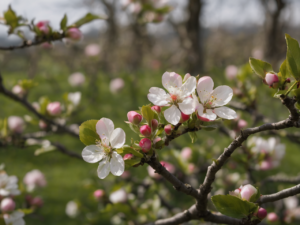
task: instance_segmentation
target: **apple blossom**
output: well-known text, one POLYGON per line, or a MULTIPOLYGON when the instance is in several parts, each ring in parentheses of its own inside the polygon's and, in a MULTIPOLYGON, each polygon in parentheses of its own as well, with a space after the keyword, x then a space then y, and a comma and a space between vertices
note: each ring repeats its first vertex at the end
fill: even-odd
POLYGON ((188 119, 189 121, 190 115, 187 115, 181 112, 181 116, 180 123, 183 123, 187 121, 188 119))
POLYGON ((136 125, 137 125, 141 122, 142 118, 142 117, 143 116, 138 113, 134 111, 131 111, 127 113, 127 115, 128 121, 136 125))
POLYGON ((186 80, 192 76, 188 73, 186 74, 185 75, 183 81, 183 82, 188 81, 186 80))
POLYGON ((119 155, 115 150, 122 148, 125 142, 126 137, 125 133, 122 128, 118 128, 114 129, 114 122, 107 118, 101 118, 96 125, 96 131, 100 137, 101 141, 97 142, 96 145, 90 145, 85 147, 82 152, 82 156, 85 161, 89 163, 95 163, 100 161, 97 171, 99 179, 104 179, 110 172, 116 176, 120 176, 124 171, 124 161, 121 155, 119 155))
POLYGON ((110 81, 110 83, 109 88, 110 86, 110 90, 112 93, 116 93, 123 89, 123 88, 125 84, 124 80, 121 78, 116 78, 110 81))
POLYGON ((241 199, 249 201, 252 196, 257 194, 257 189, 251 185, 250 184, 246 184, 248 185, 243 186, 240 193, 241 199))
POLYGON ((157 142, 162 141, 161 137, 158 137, 158 136, 154 138, 153 143, 154 144, 159 143, 157 142))
POLYGON ((151 149, 152 143, 151 145, 151 140, 150 140, 147 138, 143 138, 139 143, 139 145, 142 149, 143 152, 146 153, 151 149))
POLYGON ((166 168, 166 170, 173 174, 175 172, 175 168, 173 164, 172 166, 172 164, 165 161, 162 161, 160 162, 162 166, 166 168))
POLYGON ((125 190, 121 188, 122 189, 120 189, 116 191, 111 193, 109 197, 109 199, 112 203, 116 204, 114 203, 125 203, 127 200, 127 194, 125 190))
POLYGON ((164 132, 165 130, 166 135, 171 135, 174 128, 171 124, 166 125, 164 128, 164 132))
POLYGON ((123 158, 124 162, 126 160, 132 159, 134 157, 133 154, 129 153, 127 154, 125 154, 123 158))
POLYGON ((15 202, 10 198, 5 198, 3 199, 2 199, 0 207, 2 212, 5 213, 10 212, 14 210, 16 205, 15 206, 15 202))
POLYGON ((197 117, 204 121, 211 121, 215 120, 218 116, 225 119, 234 119, 238 117, 235 111, 229 108, 224 106, 230 101, 233 95, 232 89, 228 86, 222 85, 213 90, 214 83, 211 77, 205 76, 199 79, 197 86, 197 92, 200 99, 200 104, 197 97, 194 93, 193 95, 194 101, 194 106, 197 112, 197 117))
POLYGON ((296 196, 293 196, 283 199, 284 204, 287 209, 295 209, 298 205, 299 200, 298 199, 296 196))
POLYGON ((69 201, 66 206, 66 207, 65 211, 68 216, 72 218, 75 218, 79 213, 79 209, 78 204, 74 201, 69 201))
POLYGON ((9 116, 8 119, 8 128, 13 132, 18 133, 22 133, 24 129, 25 123, 24 125, 24 121, 21 117, 15 116, 9 116))
POLYGON ((30 202, 31 206, 38 207, 42 207, 44 203, 42 199, 43 198, 38 197, 34 197, 30 202))
POLYGON ((270 213, 268 213, 267 218, 267 220, 271 222, 275 222, 278 221, 278 217, 276 213, 272 212, 270 213))
POLYGON ((78 106, 79 103, 81 99, 81 92, 76 92, 72 93, 68 93, 68 99, 74 106, 78 106))
POLYGON ((125 179, 126 179, 130 177, 131 173, 128 171, 124 171, 124 173, 120 176, 125 179))
POLYGON ((149 176, 155 179, 159 179, 162 178, 161 175, 160 175, 157 173, 155 171, 151 166, 148 166, 147 169, 149 176))
POLYGON ((36 169, 27 173, 24 178, 23 181, 25 184, 29 192, 33 191, 36 187, 45 187, 47 184, 47 182, 43 173, 40 171, 36 169))
POLYGON ((83 85, 85 81, 85 77, 82 73, 78 72, 71 74, 68 79, 69 84, 72 86, 74 86, 74 87, 83 85))
POLYGON ((243 186, 238 187, 240 188, 233 190, 235 191, 229 192, 230 195, 240 198, 241 197, 240 193, 241 195, 241 191, 243 187, 243 186))
POLYGON ((194 172, 196 168, 195 164, 191 163, 189 163, 188 166, 188 171, 189 173, 193 173, 194 172))
POLYGON ((69 28, 66 32, 66 37, 74 41, 78 41, 82 38, 82 34, 80 30, 78 28, 72 27, 74 28, 69 28))
POLYGON ((94 191, 93 195, 96 200, 99 200, 104 196, 105 192, 101 189, 97 189, 99 190, 94 191))
POLYGON ((187 160, 191 159, 192 153, 192 149, 188 147, 186 147, 182 149, 181 153, 181 157, 186 160, 187 160))
POLYGON ((50 115, 55 116, 60 114, 61 112, 62 111, 60 102, 56 102, 58 101, 50 103, 47 106, 47 111, 50 115))
POLYGON ((270 86, 271 86, 275 83, 279 82, 279 79, 277 75, 272 73, 267 73, 265 79, 266 83, 270 86))
POLYGON ((8 176, 5 172, 1 172, 0 175, 0 196, 19 195, 20 193, 19 189, 18 188, 18 178, 15 176, 8 176))
POLYGON ((36 25, 36 26, 42 33, 47 34, 49 33, 49 21, 39 21, 36 25))
POLYGON ((150 88, 149 92, 150 92, 147 96, 149 101, 156 105, 161 106, 172 106, 165 110, 164 113, 165 118, 170 124, 177 125, 180 121, 181 116, 181 112, 187 115, 191 115, 194 111, 193 104, 193 99, 189 97, 194 91, 196 87, 196 77, 189 77, 186 82, 182 84, 182 77, 174 72, 168 73, 170 72, 165 72, 162 77, 162 83, 164 88, 168 90, 170 94, 167 94, 162 88, 154 87, 150 88))
POLYGON ((90 44, 86 46, 85 49, 85 55, 88 56, 95 56, 99 55, 100 51, 100 46, 97 44, 90 44))
POLYGON ((153 106, 150 108, 158 113, 162 112, 161 111, 161 107, 159 106, 153 106))
POLYGON ((42 120, 40 120, 39 123, 39 128, 43 130, 47 128, 47 123, 42 120))
POLYGON ((236 77, 238 73, 238 69, 237 67, 233 65, 230 65, 226 67, 225 72, 226 77, 228 80, 232 80, 232 79, 236 78, 236 77))
POLYGON ((155 119, 154 118, 151 122, 152 130, 155 131, 158 127, 159 124, 157 120, 155 119))
POLYGON ((10 214, 4 214, 3 218, 4 218, 6 224, 9 225, 25 225, 25 222, 23 218, 25 214, 23 212, 19 211, 15 211, 10 214))
POLYGON ((140 132, 143 136, 148 137, 150 137, 152 132, 152 131, 149 125, 144 125, 140 127, 140 132))
POLYGON ((262 220, 263 219, 267 216, 267 211, 263 208, 259 208, 256 214, 257 217, 262 220))
POLYGON ((136 3, 131 3, 128 7, 130 13, 137 14, 142 10, 142 5, 138 2, 134 2, 136 3))
POLYGON ((246 127, 248 124, 245 120, 241 119, 238 121, 238 126, 237 124, 238 128, 238 129, 242 129, 246 127))
POLYGON ((25 91, 20 85, 15 85, 12 89, 12 93, 13 93, 18 96, 22 98, 26 93, 26 89, 25 91))

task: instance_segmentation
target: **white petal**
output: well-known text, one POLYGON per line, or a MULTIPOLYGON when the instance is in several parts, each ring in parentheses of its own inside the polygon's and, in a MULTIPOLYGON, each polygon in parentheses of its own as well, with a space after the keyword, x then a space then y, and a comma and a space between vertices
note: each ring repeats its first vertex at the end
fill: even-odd
POLYGON ((212 121, 216 119, 217 115, 214 113, 213 112, 211 109, 207 109, 205 114, 204 112, 201 116, 202 117, 206 118, 212 121))
POLYGON ((97 171, 98 175, 99 178, 102 179, 106 178, 110 171, 110 163, 105 160, 102 160, 99 164, 97 171))
POLYGON ((197 111, 199 116, 202 116, 203 114, 204 109, 203 105, 199 103, 196 109, 196 111, 197 111))
POLYGON ((149 101, 153 103, 154 105, 163 106, 167 104, 168 104, 167 97, 168 99, 168 96, 164 90, 160 88, 155 87, 151 87, 149 91, 150 92, 147 96, 149 101))
POLYGON ((122 175, 124 171, 124 161, 122 157, 122 156, 115 152, 114 153, 113 151, 112 156, 110 163, 110 168, 111 172, 113 175, 118 176, 122 175))
POLYGON ((19 219, 12 224, 14 225, 25 225, 25 222, 23 218, 21 218, 19 219))
POLYGON ((110 142, 112 147, 115 148, 120 148, 124 145, 126 137, 124 130, 120 128, 116 128, 112 133, 110 137, 110 142))
POLYGON ((166 120, 170 123, 174 125, 177 125, 179 122, 181 117, 181 113, 179 109, 174 105, 171 106, 171 107, 164 111, 164 116, 166 120))
POLYGON ((196 88, 196 84, 197 82, 195 77, 189 77, 185 83, 183 84, 181 88, 182 92, 181 96, 184 97, 186 97, 192 94, 196 88))
POLYGON ((214 111, 219 117, 226 119, 233 119, 237 118, 237 115, 235 111, 227 107, 223 106, 224 107, 215 108, 214 111))
POLYGON ((104 150, 99 147, 95 145, 89 145, 84 148, 82 152, 82 156, 85 161, 89 163, 95 163, 101 160, 104 156, 104 150))
POLYGON ((268 141, 269 149, 273 151, 275 149, 276 143, 276 138, 272 137, 268 139, 268 141))
POLYGON ((194 110, 195 112, 200 104, 198 98, 195 93, 192 93, 193 103, 194 110))
POLYGON ((283 144, 277 144, 274 149, 274 158, 278 160, 280 160, 284 157, 285 153, 285 145, 283 144))
POLYGON ((212 94, 214 83, 211 77, 207 76, 204 76, 199 79, 197 86, 197 91, 198 95, 200 98, 201 103, 204 103, 209 99, 211 92, 212 94))
POLYGON ((184 100, 182 103, 178 103, 179 107, 179 108, 181 111, 182 112, 187 115, 189 115, 193 113, 194 111, 194 103, 192 98, 189 97, 185 99, 184 100))
POLYGON ((224 85, 223 86, 219 86, 215 89, 214 90, 211 95, 210 101, 212 102, 212 107, 222 106, 227 104, 232 98, 233 94, 233 90, 228 86, 224 85))
POLYGON ((174 72, 168 73, 170 72, 165 72, 162 77, 162 83, 164 87, 165 87, 168 91, 170 87, 179 88, 182 86, 182 77, 178 74, 177 74, 174 72))
POLYGON ((101 139, 101 140, 104 144, 108 146, 109 144, 109 142, 110 136, 114 129, 114 125, 112 121, 113 120, 111 120, 107 118, 102 118, 97 122, 96 126, 96 130, 101 139))

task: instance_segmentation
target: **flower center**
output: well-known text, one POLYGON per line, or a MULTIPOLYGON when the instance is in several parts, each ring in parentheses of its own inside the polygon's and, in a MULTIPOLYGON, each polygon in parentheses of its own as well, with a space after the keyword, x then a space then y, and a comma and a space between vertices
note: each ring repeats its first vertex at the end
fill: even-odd
POLYGON ((177 95, 171 94, 171 99, 174 101, 178 100, 177 99, 177 95))

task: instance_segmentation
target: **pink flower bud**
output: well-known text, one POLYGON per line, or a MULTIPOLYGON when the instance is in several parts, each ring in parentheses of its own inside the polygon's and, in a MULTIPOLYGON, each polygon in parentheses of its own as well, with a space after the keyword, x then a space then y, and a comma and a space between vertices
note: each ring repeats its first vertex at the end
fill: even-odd
POLYGON ((186 74, 185 75, 183 81, 184 82, 190 77, 192 76, 188 73, 186 74))
POLYGON ((141 147, 143 152, 146 153, 150 150, 152 145, 151 140, 148 139, 148 138, 144 138, 139 142, 139 146, 141 147))
POLYGON ((155 137, 154 141, 153 139, 153 144, 155 144, 160 141, 163 140, 159 137, 155 137))
POLYGON ((245 120, 241 119, 238 121, 238 128, 241 129, 242 129, 247 126, 247 122, 245 120))
POLYGON ((22 133, 24 129, 24 121, 21 117, 15 116, 12 116, 8 117, 8 126, 11 131, 17 133, 22 133))
POLYGON ((12 92, 19 97, 23 97, 26 93, 26 89, 25 91, 20 85, 16 85, 12 88, 12 92))
POLYGON ((97 44, 90 44, 86 46, 85 49, 85 55, 88 56, 95 56, 99 55, 100 51, 100 46, 97 44))
POLYGON ((96 200, 99 200, 104 196, 105 192, 101 189, 97 189, 99 190, 94 191, 93 195, 96 200))
POLYGON ((189 120, 190 116, 191 115, 187 115, 181 112, 181 116, 180 123, 184 123, 185 121, 189 120))
POLYGON ((148 137, 150 137, 152 132, 151 128, 149 127, 151 126, 145 125, 144 125, 140 127, 140 132, 143 136, 148 137))
POLYGON ((236 78, 236 77, 238 73, 238 69, 237 67, 233 65, 230 65, 226 67, 225 72, 226 77, 228 80, 232 80, 232 79, 236 78))
POLYGON ((166 170, 173 174, 175 171, 175 167, 171 164, 167 162, 163 161, 160 162, 162 166, 166 168, 166 170))
POLYGON ((148 166, 147 169, 149 176, 153 178, 158 179, 162 178, 161 175, 160 175, 157 173, 155 171, 152 167, 148 166))
POLYGON ((263 208, 259 208, 259 209, 256 214, 257 217, 262 220, 263 219, 267 216, 267 211, 263 208))
POLYGON ((31 203, 30 201, 31 206, 40 207, 42 207, 44 203, 42 199, 39 197, 34 197, 31 201, 31 203))
POLYGON ((192 149, 188 147, 186 147, 182 149, 181 154, 182 158, 186 159, 184 160, 189 160, 191 158, 192 154, 192 149))
POLYGON ((47 128, 47 123, 42 120, 40 120, 39 123, 40 130, 41 129, 43 130, 47 128))
POLYGON ((137 125, 138 124, 141 122, 142 118, 142 117, 141 115, 134 111, 131 111, 127 113, 127 115, 128 121, 132 123, 137 125))
POLYGON ((28 192, 29 191, 33 191, 36 187, 42 187, 46 186, 47 182, 43 173, 40 171, 36 169, 27 173, 24 178, 23 181, 27 187, 28 192))
POLYGON ((38 28, 42 33, 47 34, 49 33, 49 29, 48 24, 49 26, 49 21, 41 21, 37 23, 36 26, 37 28, 38 26, 38 28))
POLYGON ((287 78, 286 81, 286 83, 290 83, 291 82, 290 78, 287 78))
POLYGON ((240 195, 241 193, 241 197, 244 201, 245 200, 249 201, 252 196, 256 194, 257 194, 257 189, 251 185, 250 184, 246 184, 248 185, 243 186, 240 195))
POLYGON ((2 199, 0 207, 2 212, 5 213, 13 211, 15 208, 15 202, 10 198, 5 198, 3 199, 2 199))
POLYGON ((276 222, 278 219, 278 217, 276 213, 272 212, 273 213, 268 213, 267 218, 268 221, 272 222, 276 222))
POLYGON ((125 154, 123 158, 123 160, 128 160, 133 158, 133 154, 129 153, 127 154, 125 154))
POLYGON ((111 79, 110 86, 110 90, 112 93, 116 93, 122 90, 125 84, 124 80, 121 78, 116 78, 112 80, 111 79))
POLYGON ((188 166, 188 171, 189 173, 193 173, 194 172, 196 167, 195 168, 195 164, 191 163, 189 163, 188 166))
POLYGON ((173 130, 173 126, 170 124, 166 125, 164 128, 164 132, 165 130, 166 135, 171 135, 173 130))
POLYGON ((131 174, 130 173, 129 171, 124 171, 122 175, 120 176, 124 179, 125 179, 129 178, 131 174))
POLYGON ((268 73, 267 72, 265 79, 266 83, 270 86, 271 86, 275 83, 279 82, 279 79, 277 75, 276 74, 268 73))
POLYGON ((82 34, 80 30, 79 29, 74 27, 75 28, 71 28, 66 31, 66 37, 70 38, 71 40, 78 41, 82 38, 82 34))
POLYGON ((271 160, 266 160, 262 161, 259 167, 261 170, 267 170, 272 169, 272 164, 271 160))
POLYGON ((154 118, 151 122, 153 132, 154 131, 157 129, 158 125, 158 121, 155 119, 154 118))
POLYGON ((85 77, 82 73, 78 72, 71 74, 68 79, 69 84, 72 86, 74 86, 74 87, 83 85, 85 81, 85 77))
POLYGON ((51 102, 53 103, 49 103, 47 106, 47 110, 49 114, 55 116, 55 115, 59 115, 61 112, 61 106, 60 102, 51 102))
POLYGON ((159 106, 152 106, 151 109, 157 111, 155 112, 160 113, 161 111, 161 107, 159 106))

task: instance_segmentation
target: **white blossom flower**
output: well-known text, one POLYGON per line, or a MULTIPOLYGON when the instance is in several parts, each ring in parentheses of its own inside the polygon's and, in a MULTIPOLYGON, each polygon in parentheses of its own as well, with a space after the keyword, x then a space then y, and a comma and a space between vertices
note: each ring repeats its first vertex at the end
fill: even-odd
POLYGON ((230 87, 225 85, 219 86, 213 90, 214 83, 211 77, 205 76, 199 79, 197 86, 197 92, 200 99, 200 104, 197 97, 193 95, 195 107, 198 113, 199 118, 204 121, 211 121, 215 120, 218 116, 225 119, 234 119, 238 117, 235 111, 229 108, 224 106, 231 100, 233 95, 233 91, 230 87))
POLYGON ((121 155, 118 154, 115 150, 123 147, 126 138, 125 133, 122 128, 118 128, 114 129, 114 123, 109 119, 105 118, 101 118, 96 125, 96 130, 102 141, 97 142, 96 145, 90 145, 85 147, 82 152, 82 156, 85 161, 91 163, 95 163, 101 160, 97 170, 99 179, 103 179, 111 172, 113 175, 118 176, 122 175, 124 171, 124 161, 121 155))
POLYGON ((47 182, 43 173, 40 171, 36 169, 27 173, 24 178, 23 181, 26 185, 29 192, 33 191, 36 187, 45 187, 47 183, 47 182))
POLYGON ((68 93, 68 100, 73 103, 74 106, 77 106, 79 103, 81 99, 81 92, 75 92, 73 93, 68 93))
POLYGON ((17 211, 12 212, 14 213, 8 214, 4 214, 4 219, 6 224, 9 225, 25 225, 25 222, 23 218, 25 214, 23 212, 17 211))
POLYGON ((20 194, 20 192, 18 188, 18 178, 15 176, 8 176, 5 172, 1 172, 0 175, 0 194, 1 196, 18 195, 20 194))
POLYGON ((77 216, 79 212, 78 208, 78 204, 74 201, 69 201, 66 206, 66 207, 65 211, 68 216, 72 218, 75 218, 77 216))
POLYGON ((121 189, 118 190, 110 194, 109 199, 112 203, 123 203, 127 201, 127 194, 125 190, 121 188, 121 189))
POLYGON ((187 115, 191 115, 194 111, 193 100, 190 96, 194 91, 196 87, 196 77, 189 77, 183 85, 182 82, 182 77, 174 72, 168 73, 170 72, 165 72, 162 77, 162 83, 165 89, 169 91, 168 95, 162 88, 154 87, 150 88, 149 92, 150 92, 147 96, 149 100, 155 105, 160 106, 172 106, 166 110, 165 109, 164 115, 166 120, 171 124, 176 125, 179 123, 181 116, 181 112, 187 115))

